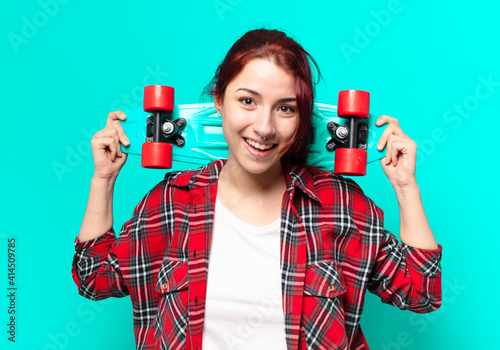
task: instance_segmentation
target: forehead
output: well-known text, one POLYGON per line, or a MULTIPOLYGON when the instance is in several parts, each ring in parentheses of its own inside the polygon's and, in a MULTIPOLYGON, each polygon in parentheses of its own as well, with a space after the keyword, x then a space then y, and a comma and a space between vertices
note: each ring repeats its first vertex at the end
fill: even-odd
POLYGON ((228 89, 232 90, 236 90, 240 88, 249 88, 258 92, 267 93, 289 94, 287 95, 295 96, 296 77, 292 75, 277 65, 272 61, 268 59, 259 59, 251 59, 243 68, 239 74, 228 84, 228 89))

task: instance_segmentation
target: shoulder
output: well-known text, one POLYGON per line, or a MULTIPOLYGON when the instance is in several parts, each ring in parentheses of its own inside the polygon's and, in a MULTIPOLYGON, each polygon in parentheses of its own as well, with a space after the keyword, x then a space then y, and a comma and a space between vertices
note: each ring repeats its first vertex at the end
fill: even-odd
POLYGON ((332 217, 332 221, 337 223, 339 232, 348 232, 359 237, 362 242, 370 242, 370 244, 378 244, 382 241, 384 234, 384 212, 369 198, 358 184, 353 179, 344 177, 330 172, 324 172, 314 176, 318 195, 321 202, 320 215, 324 215, 327 217, 332 217))
POLYGON ((162 181, 155 185, 142 199, 134 209, 132 218, 122 228, 119 242, 138 241, 142 238, 156 235, 163 231, 155 229, 166 225, 173 227, 175 219, 176 213, 183 213, 189 201, 191 191, 203 186, 207 186, 213 183, 218 177, 218 170, 225 163, 219 160, 208 164, 205 166, 195 169, 168 172, 162 181), (154 228, 151 230, 144 230, 145 227, 154 228))
POLYGON ((194 169, 180 171, 176 171, 166 174, 164 180, 161 182, 166 186, 173 186, 181 188, 183 187, 187 187, 191 189, 202 186, 210 185, 218 179, 220 172, 226 162, 225 158, 211 162, 204 166, 194 169))
POLYGON ((324 171, 324 170, 313 174, 313 180, 318 191, 331 190, 337 190, 356 194, 357 195, 364 195, 363 191, 359 185, 355 181, 350 178, 346 178, 340 175, 336 175, 331 171, 324 171))
POLYGON ((346 207, 357 213, 361 213, 376 217, 383 218, 383 211, 375 205, 375 203, 368 197, 360 186, 352 179, 337 175, 330 171, 321 171, 313 174, 313 180, 318 197, 323 204, 329 203, 346 207))
POLYGON ((171 200, 178 193, 187 193, 192 190, 197 188, 211 185, 218 179, 220 171, 225 163, 225 160, 217 160, 199 168, 179 171, 174 171, 166 173, 164 179, 150 190, 139 204, 144 209, 145 206, 150 207, 158 205, 163 202, 171 200))
POLYGON ((310 190, 320 198, 329 197, 334 193, 336 195, 351 195, 361 197, 365 197, 363 190, 361 188, 354 180, 335 174, 331 171, 315 167, 291 165, 287 163, 287 169, 290 175, 290 178, 293 183, 310 190))

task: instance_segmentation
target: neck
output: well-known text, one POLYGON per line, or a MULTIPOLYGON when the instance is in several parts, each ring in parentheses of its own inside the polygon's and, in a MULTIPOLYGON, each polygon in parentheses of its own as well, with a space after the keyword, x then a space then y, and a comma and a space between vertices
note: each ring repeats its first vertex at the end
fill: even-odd
POLYGON ((264 193, 267 194, 277 191, 285 192, 286 184, 281 163, 279 162, 273 167, 264 173, 256 174, 249 173, 237 166, 233 166, 233 162, 228 161, 221 171, 219 179, 219 185, 237 192, 242 195, 253 196, 259 196, 264 193))
POLYGON ((256 174, 248 173, 236 164, 234 164, 229 160, 222 169, 219 178, 217 197, 224 206, 237 217, 250 224, 256 226, 263 226, 268 225, 280 218, 283 196, 286 190, 286 183, 280 162, 264 173, 256 174))

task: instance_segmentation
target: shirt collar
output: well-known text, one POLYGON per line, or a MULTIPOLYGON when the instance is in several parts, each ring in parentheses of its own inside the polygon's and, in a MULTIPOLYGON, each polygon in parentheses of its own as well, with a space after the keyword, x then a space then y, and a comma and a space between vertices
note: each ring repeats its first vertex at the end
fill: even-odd
MULTIPOLYGON (((166 175, 164 180, 167 184, 178 187, 183 187, 193 189, 210 185, 218 179, 222 168, 226 164, 227 159, 221 159, 212 162, 200 168, 192 170, 171 172, 166 175)), ((295 187, 314 200, 321 203, 316 188, 316 176, 313 171, 305 167, 295 165, 283 160, 283 166, 285 170, 285 177, 287 184, 287 188, 293 196, 295 187)))
POLYGON ((285 170, 285 176, 288 188, 293 197, 295 191, 293 190, 296 188, 300 189, 304 194, 308 195, 311 199, 321 203, 321 201, 318 196, 316 183, 318 175, 324 171, 318 170, 318 171, 305 167, 292 164, 286 161, 283 161, 283 165, 285 170))
POLYGON ((204 166, 197 169, 182 171, 178 171, 167 173, 164 180, 167 184, 181 188, 184 187, 191 189, 207 186, 211 184, 219 178, 220 172, 227 160, 225 159, 221 159, 212 162, 204 166))

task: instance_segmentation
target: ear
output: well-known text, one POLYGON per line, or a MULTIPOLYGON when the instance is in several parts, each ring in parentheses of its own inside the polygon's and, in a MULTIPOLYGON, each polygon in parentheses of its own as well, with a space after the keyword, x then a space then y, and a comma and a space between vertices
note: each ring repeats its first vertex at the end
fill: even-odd
POLYGON ((222 110, 222 102, 220 98, 216 96, 214 98, 214 105, 216 109, 218 114, 221 114, 222 110))

